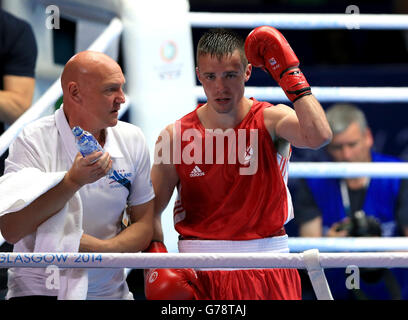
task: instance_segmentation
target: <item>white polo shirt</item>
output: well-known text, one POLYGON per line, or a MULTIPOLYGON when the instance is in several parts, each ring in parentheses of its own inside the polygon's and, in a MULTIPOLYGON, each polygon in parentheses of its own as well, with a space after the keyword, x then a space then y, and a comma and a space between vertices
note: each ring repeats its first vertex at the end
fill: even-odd
MULTIPOLYGON (((139 128, 126 122, 118 121, 117 126, 107 128, 104 150, 110 154, 113 162, 113 169, 119 174, 119 178, 125 178, 130 181, 130 186, 126 187, 113 178, 104 177, 93 183, 83 186, 79 191, 83 208, 83 227, 84 233, 103 239, 111 238, 120 232, 122 215, 126 205, 133 206, 145 203, 154 198, 154 193, 150 178, 150 164, 149 153, 143 134, 139 128)), ((52 115, 42 118, 28 125, 9 148, 9 155, 5 162, 5 173, 17 171, 26 167, 34 167, 46 172, 68 171, 72 165, 78 151, 75 143, 75 139, 69 126, 62 107, 52 115)), ((132 295, 129 291, 126 281, 125 269, 102 269, 88 269, 89 278, 88 293, 87 299, 133 299, 132 295)), ((9 274, 7 298, 15 296, 30 295, 58 295, 57 291, 45 288, 46 279, 49 274, 45 274, 45 269, 39 268, 9 268, 9 274)), ((14 252, 32 252, 35 245, 35 232, 18 241, 14 247, 14 252)))

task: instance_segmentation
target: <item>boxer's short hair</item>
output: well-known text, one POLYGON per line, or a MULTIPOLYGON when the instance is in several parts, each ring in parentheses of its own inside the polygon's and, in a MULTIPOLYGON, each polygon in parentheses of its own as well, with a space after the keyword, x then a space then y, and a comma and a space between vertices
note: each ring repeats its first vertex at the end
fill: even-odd
POLYGON ((215 56, 219 59, 232 54, 238 48, 244 68, 246 68, 248 61, 245 54, 244 41, 242 37, 238 34, 233 31, 222 28, 218 28, 212 29, 203 34, 198 43, 196 60, 198 65, 198 57, 209 54, 211 55, 211 57, 215 56))

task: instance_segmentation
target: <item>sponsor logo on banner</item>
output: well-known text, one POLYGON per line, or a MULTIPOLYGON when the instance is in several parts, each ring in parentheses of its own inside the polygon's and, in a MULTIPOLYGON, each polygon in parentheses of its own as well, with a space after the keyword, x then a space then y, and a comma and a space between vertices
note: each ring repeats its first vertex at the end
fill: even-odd
POLYGON ((181 61, 181 59, 178 59, 179 47, 176 41, 170 40, 166 40, 161 43, 159 51, 160 63, 156 67, 160 80, 172 80, 177 79, 180 77, 183 65, 182 63, 177 63, 177 61, 181 61))
POLYGON ((160 51, 160 55, 163 61, 170 63, 171 62, 176 58, 178 49, 176 43, 173 41, 165 41, 161 46, 160 51))

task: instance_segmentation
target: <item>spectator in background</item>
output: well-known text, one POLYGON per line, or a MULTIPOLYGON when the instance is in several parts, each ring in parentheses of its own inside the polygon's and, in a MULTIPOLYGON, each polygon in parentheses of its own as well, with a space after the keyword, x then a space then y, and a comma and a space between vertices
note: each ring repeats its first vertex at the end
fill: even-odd
MULTIPOLYGON (((295 219, 299 227, 299 235, 303 237, 315 237, 378 236, 408 236, 408 187, 407 180, 395 178, 381 178, 357 177, 344 179, 315 178, 302 180, 294 197, 295 219)), ((372 151, 373 137, 364 114, 356 106, 349 104, 336 104, 327 110, 326 115, 333 133, 333 138, 326 150, 334 162, 400 162, 397 158, 384 155, 372 151)), ((389 273, 382 270, 367 271, 367 283, 371 283, 368 277, 375 278, 375 283, 380 283, 389 273), (373 272, 378 271, 375 277, 373 272)), ((395 290, 388 290, 392 299, 400 297, 395 290)), ((386 286, 393 281, 384 282, 386 286)), ((375 298, 367 294, 367 298, 375 298)))
MULTIPOLYGON (((299 224, 299 235, 305 237, 338 236, 357 235, 361 230, 350 230, 350 224, 354 213, 363 210, 368 217, 375 217, 381 226, 381 230, 374 230, 375 222, 371 219, 373 235, 394 236, 408 235, 408 198, 403 196, 408 194, 407 180, 383 178, 358 177, 347 179, 308 179, 303 181, 304 185, 300 188, 295 201, 296 217, 299 224)), ((333 161, 340 162, 396 162, 401 160, 393 157, 382 155, 372 151, 373 138, 364 115, 356 106, 345 104, 336 104, 327 110, 327 117, 334 135, 332 142, 327 146, 327 150, 333 161)))
MULTIPOLYGON (((35 86, 35 68, 37 56, 37 48, 36 41, 31 26, 26 22, 0 9, 0 135, 5 131, 5 125, 11 124, 23 113, 29 108, 32 102, 35 86)), ((3 174, 4 168, 4 157, 2 157, 0 167, 0 174, 3 174)))
MULTIPOLYGON (((5 130, 6 125, 10 125, 23 113, 29 108, 32 102, 35 86, 35 68, 37 56, 37 44, 31 27, 27 22, 16 17, 0 8, 0 137, 5 130)), ((3 299, 5 294, 7 281, 7 269, 0 269, 0 299, 3 299)), ((12 251, 13 247, 9 244, 0 240, 0 251, 12 251)), ((4 171, 4 161, 7 156, 8 150, 4 154, 0 154, 0 177, 4 171)))

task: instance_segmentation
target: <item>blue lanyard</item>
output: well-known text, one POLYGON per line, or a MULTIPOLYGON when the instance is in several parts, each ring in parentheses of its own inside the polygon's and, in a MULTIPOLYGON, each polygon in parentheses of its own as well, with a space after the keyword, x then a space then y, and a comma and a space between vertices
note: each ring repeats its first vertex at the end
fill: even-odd
MULTIPOLYGON (((341 180, 340 181, 340 190, 342 201, 343 207, 346 214, 346 215, 350 217, 352 213, 351 210, 350 198, 348 189, 346 181, 343 179, 341 180)), ((364 186, 364 188, 368 188, 370 181, 370 179, 369 178, 367 182, 364 186)))

